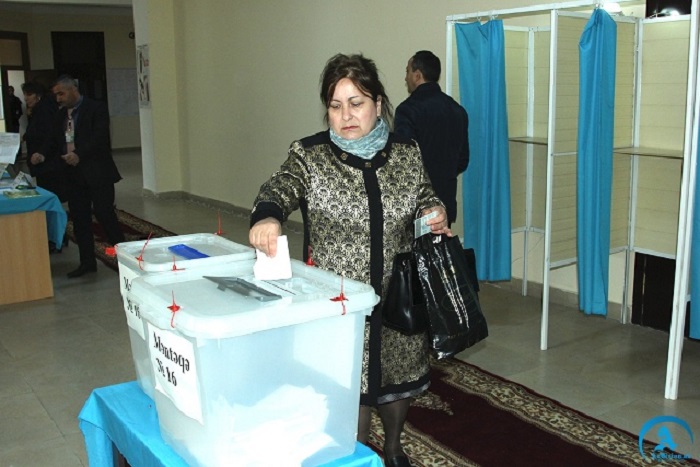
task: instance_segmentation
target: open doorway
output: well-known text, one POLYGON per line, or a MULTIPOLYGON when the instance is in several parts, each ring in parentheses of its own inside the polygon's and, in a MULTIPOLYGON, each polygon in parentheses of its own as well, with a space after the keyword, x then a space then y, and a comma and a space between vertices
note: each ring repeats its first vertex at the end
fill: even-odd
POLYGON ((68 32, 51 32, 54 66, 58 75, 68 74, 78 80, 81 93, 93 99, 108 103, 104 36, 104 32, 84 32, 72 31, 68 32))
MULTIPOLYGON (((1 118, 5 121, 5 131, 19 132, 21 135, 25 130, 27 125, 26 108, 20 86, 25 82, 25 70, 29 68, 29 57, 27 37, 27 33, 0 31, 0 75, 0 79, 2 91, 0 95, 0 108, 2 112, 1 118), (13 113, 11 109, 12 104, 9 98, 11 89, 21 104, 21 116, 18 122, 14 122, 13 113)), ((22 151, 20 150, 15 166, 22 163, 22 151)))

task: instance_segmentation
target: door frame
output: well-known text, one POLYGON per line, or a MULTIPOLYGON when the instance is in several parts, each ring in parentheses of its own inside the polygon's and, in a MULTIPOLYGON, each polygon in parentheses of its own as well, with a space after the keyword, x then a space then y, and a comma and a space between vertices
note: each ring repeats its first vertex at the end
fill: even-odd
MULTIPOLYGON (((22 65, 0 65, 0 83, 2 95, 2 118, 4 118, 8 111, 8 103, 5 98, 9 84, 9 76, 8 71, 13 70, 26 70, 31 68, 30 64, 28 42, 28 34, 22 32, 0 31, 0 39, 5 40, 18 40, 20 43, 22 65)), ((15 89, 15 95, 21 94, 21 89, 15 89)))

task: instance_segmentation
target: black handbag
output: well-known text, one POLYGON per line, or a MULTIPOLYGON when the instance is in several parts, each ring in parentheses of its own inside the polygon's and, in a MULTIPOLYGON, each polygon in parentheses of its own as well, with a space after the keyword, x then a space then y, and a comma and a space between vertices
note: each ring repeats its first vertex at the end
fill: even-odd
POLYGON ((383 305, 382 313, 383 325, 407 335, 412 335, 425 332, 427 328, 427 315, 420 284, 412 252, 397 254, 393 262, 392 273, 383 305))
POLYGON ((465 252, 457 236, 450 237, 444 236, 425 235, 414 240, 413 251, 428 318, 431 345, 438 359, 448 358, 484 339, 488 336, 488 327, 479 302, 477 293, 472 282, 475 278, 475 270, 469 266, 465 252))

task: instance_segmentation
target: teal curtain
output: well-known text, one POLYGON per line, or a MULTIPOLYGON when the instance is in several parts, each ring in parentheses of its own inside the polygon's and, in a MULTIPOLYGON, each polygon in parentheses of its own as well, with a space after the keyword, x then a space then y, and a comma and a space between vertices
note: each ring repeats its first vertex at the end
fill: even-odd
POLYGON ((580 57, 580 93, 577 152, 577 228, 579 307, 586 314, 607 315, 608 294, 612 174, 617 25, 604 9, 596 9, 585 27, 579 43, 580 57))
POLYGON ((460 101, 469 114, 470 158, 469 166, 463 177, 464 245, 475 249, 479 279, 493 281, 511 279, 511 229, 510 184, 508 130, 506 104, 504 34, 502 21, 494 20, 484 24, 474 23, 456 25, 456 34, 458 53, 460 101))
MULTIPOLYGON (((699 189, 700 185, 696 180, 694 198, 691 246, 690 285, 691 296, 690 315, 689 336, 694 339, 700 339, 700 212, 698 208, 700 204, 700 196, 699 189)), ((696 158, 696 178, 698 171, 698 158, 696 158)))

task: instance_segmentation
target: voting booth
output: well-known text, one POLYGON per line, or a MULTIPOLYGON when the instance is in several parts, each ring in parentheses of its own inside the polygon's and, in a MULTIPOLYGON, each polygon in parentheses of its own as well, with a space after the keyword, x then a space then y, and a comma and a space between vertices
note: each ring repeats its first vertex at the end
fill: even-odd
POLYGON ((378 300, 372 287, 293 260, 291 279, 257 280, 253 273, 254 260, 241 260, 203 268, 192 268, 134 277, 126 294, 127 301, 137 308, 144 322, 144 335, 154 381, 147 381, 148 372, 139 372, 142 387, 151 384, 163 439, 191 465, 219 466, 254 463, 263 456, 270 465, 318 465, 350 454, 355 450, 365 321, 378 300))

